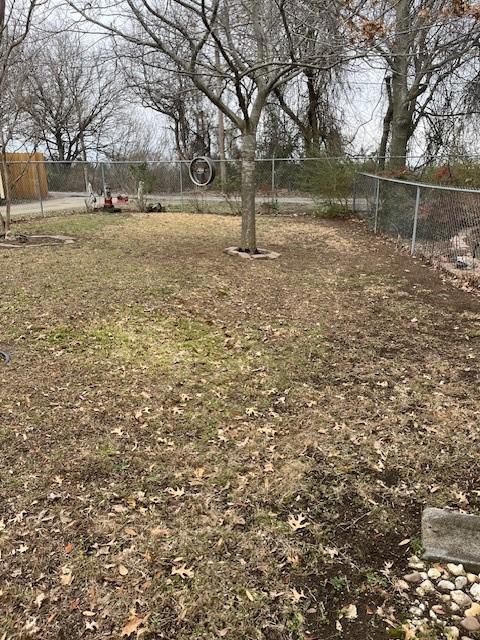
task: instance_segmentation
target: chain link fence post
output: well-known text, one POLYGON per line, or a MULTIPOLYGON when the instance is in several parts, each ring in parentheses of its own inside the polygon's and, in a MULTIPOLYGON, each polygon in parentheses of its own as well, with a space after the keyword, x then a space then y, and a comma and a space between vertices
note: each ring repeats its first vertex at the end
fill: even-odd
POLYGON ((356 202, 357 182, 357 173, 354 174, 353 184, 352 203, 352 211, 355 215, 356 213, 356 202))
POLYGON ((179 175, 180 195, 180 199, 182 207, 183 207, 184 200, 183 195, 183 175, 182 166, 182 162, 180 159, 179 164, 179 175))
POLYGON ((414 255, 416 240, 418 220, 419 208, 420 205, 421 187, 417 186, 416 192, 416 196, 414 216, 412 233, 411 248, 411 255, 414 255))
POLYGON ((102 192, 104 196, 106 192, 106 188, 105 169, 104 162, 102 162, 101 165, 102 186, 102 192))
POLYGON ((276 202, 275 193, 275 186, 276 182, 275 177, 275 159, 273 156, 271 163, 271 194, 272 206, 275 206, 275 200, 276 202))
POLYGON ((42 189, 40 179, 39 164, 36 160, 35 163, 35 171, 37 194, 39 200, 41 216, 45 218, 44 208, 43 204, 42 189))
POLYGON ((374 227, 374 233, 377 234, 378 228, 378 216, 379 206, 380 184, 380 180, 377 176, 376 180, 375 201, 374 227))

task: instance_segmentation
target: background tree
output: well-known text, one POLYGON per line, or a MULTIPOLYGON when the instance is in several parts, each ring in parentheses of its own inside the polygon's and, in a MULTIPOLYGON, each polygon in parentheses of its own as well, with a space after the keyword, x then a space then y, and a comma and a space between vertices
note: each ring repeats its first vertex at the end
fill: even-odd
POLYGON ((405 166, 408 144, 419 124, 425 116, 429 106, 444 81, 449 78, 475 56, 479 41, 480 27, 480 11, 466 0, 388 0, 380 3, 372 2, 366 4, 361 14, 355 20, 355 24, 365 43, 369 44, 370 56, 379 55, 385 65, 389 78, 387 86, 388 106, 384 121, 383 138, 379 153, 384 154, 389 140, 390 166, 395 167, 405 166))
POLYGON ((195 155, 212 155, 212 133, 214 129, 214 117, 212 107, 204 95, 195 87, 190 78, 178 68, 173 71, 159 69, 156 65, 151 65, 151 55, 144 51, 139 51, 137 47, 128 46, 117 51, 129 88, 144 107, 150 108, 166 117, 173 134, 175 146, 179 159, 189 160, 195 155))
POLYGON ((50 38, 47 46, 36 47, 32 45, 30 50, 31 70, 23 86, 21 107, 28 116, 29 132, 39 139, 50 159, 70 163, 78 159, 86 160, 89 152, 101 153, 114 143, 123 115, 125 100, 125 91, 111 62, 102 59, 102 51, 88 43, 79 35, 64 31, 50 38))
POLYGON ((6 207, 5 213, 0 212, 0 236, 4 236, 10 231, 10 211, 11 203, 10 184, 7 160, 7 147, 15 138, 18 125, 22 112, 17 108, 18 98, 17 92, 24 76, 25 68, 22 52, 27 37, 31 29, 35 13, 42 4, 39 0, 0 0, 0 174, 2 185, 3 197, 6 207))

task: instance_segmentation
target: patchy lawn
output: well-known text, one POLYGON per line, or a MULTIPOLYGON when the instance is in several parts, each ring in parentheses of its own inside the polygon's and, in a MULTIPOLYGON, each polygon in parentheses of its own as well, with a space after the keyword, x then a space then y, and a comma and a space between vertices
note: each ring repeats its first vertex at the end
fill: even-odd
POLYGON ((435 272, 366 234, 360 224, 260 218, 261 245, 283 253, 277 262, 245 262, 221 254, 238 236, 239 219, 204 215, 164 214, 129 218, 96 215, 38 221, 20 227, 21 231, 76 235, 77 245, 21 249, 0 252, 2 279, 0 348, 12 353, 11 365, 0 364, 0 486, 0 614, 3 639, 132 638, 179 640, 379 639, 405 619, 407 604, 394 590, 395 579, 405 572, 408 556, 419 551, 420 512, 424 505, 451 505, 479 513, 479 371, 480 305, 478 298, 444 284, 435 272))

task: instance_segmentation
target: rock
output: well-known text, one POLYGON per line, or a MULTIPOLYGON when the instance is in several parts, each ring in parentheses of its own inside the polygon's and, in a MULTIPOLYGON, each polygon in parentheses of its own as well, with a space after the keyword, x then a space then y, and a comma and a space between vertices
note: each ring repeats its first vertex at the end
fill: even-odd
POLYGON ((430 593, 434 591, 435 591, 435 587, 433 583, 430 580, 426 579, 420 584, 420 588, 421 587, 424 589, 425 593, 430 593))
POLYGON ((447 594, 441 594, 439 598, 442 601, 446 603, 450 601, 451 599, 451 598, 448 592, 447 594))
POLYGON ((480 601, 480 584, 476 583, 472 585, 470 589, 470 593, 473 597, 475 600, 480 601))
POLYGON ((435 588, 433 584, 430 580, 426 580, 421 583, 419 587, 416 588, 416 593, 421 597, 425 596, 426 595, 435 591, 435 588))
POLYGON ((417 571, 410 574, 404 575, 404 580, 410 583, 420 583, 422 580, 420 573, 417 571))
POLYGON ((425 563, 418 558, 416 555, 410 557, 408 563, 408 567, 413 569, 420 570, 424 570, 425 568, 425 563))
POLYGON ((472 640, 472 638, 466 636, 462 636, 461 639, 462 640, 472 640))
POLYGON ((456 603, 452 601, 452 602, 449 603, 449 607, 452 612, 457 612, 461 610, 460 606, 456 603))
POLYGON ((468 581, 471 584, 473 584, 479 581, 478 576, 475 574, 469 573, 468 572, 466 576, 468 581))
POLYGON ((454 576, 464 576, 466 573, 462 564, 458 564, 448 563, 447 566, 447 571, 454 576))
POLYGON ((444 631, 446 638, 446 640, 457 640, 460 636, 460 632, 458 628, 454 626, 448 626, 450 627, 445 627, 444 631))
POLYGON ((420 572, 420 577, 421 575, 422 580, 426 580, 428 579, 428 575, 427 572, 420 572))
POLYGON ((418 618, 421 618, 423 615, 423 611, 419 607, 413 606, 411 608, 410 606, 409 612, 414 616, 418 618))
POLYGON ((437 588, 441 591, 448 592, 446 591, 451 591, 455 589, 455 585, 451 581, 445 580, 440 580, 437 584, 437 588))
POLYGON ((427 573, 428 578, 435 580, 439 579, 442 575, 442 572, 438 569, 435 567, 433 567, 429 569, 427 573))
POLYGON ((471 616, 476 617, 480 616, 480 604, 476 603, 473 603, 471 607, 465 611, 465 617, 467 617, 471 616))
MULTIPOLYGON (((455 567, 454 571, 462 571, 453 575, 464 575, 464 569, 459 569, 460 564, 468 566, 477 571, 480 571, 480 516, 472 515, 446 509, 426 508, 422 515, 422 541, 425 551, 423 558, 427 560, 447 561, 455 567)), ((447 566, 450 572, 450 565, 447 566)))
POLYGON ((446 612, 445 612, 444 608, 440 605, 435 605, 430 609, 437 615, 445 615, 446 612))
POLYGON ((410 587, 409 583, 404 580, 400 579, 396 581, 395 586, 397 590, 401 591, 405 591, 410 589, 410 587))
POLYGON ((463 609, 470 607, 472 604, 472 600, 467 594, 460 590, 453 590, 450 595, 453 601, 463 609))
POLYGON ((468 631, 475 632, 479 630, 480 630, 480 623, 477 618, 470 616, 468 616, 461 621, 461 626, 468 631))
POLYGON ((458 576, 455 580, 455 585, 456 589, 462 589, 467 586, 468 582, 468 580, 466 576, 458 576))

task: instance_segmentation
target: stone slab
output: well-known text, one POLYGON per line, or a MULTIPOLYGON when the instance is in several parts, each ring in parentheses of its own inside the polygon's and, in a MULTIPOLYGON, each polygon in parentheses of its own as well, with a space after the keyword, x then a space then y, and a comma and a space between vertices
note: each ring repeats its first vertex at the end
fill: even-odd
POLYGON ((270 260, 279 258, 281 254, 273 251, 269 251, 264 249, 258 249, 258 254, 251 254, 246 252, 240 251, 238 247, 229 247, 224 250, 224 252, 229 255, 239 257, 243 259, 254 260, 270 260))
POLYGON ((476 572, 480 571, 480 516, 473 515, 447 509, 427 508, 423 511, 422 520, 422 543, 425 550, 423 557, 425 560, 446 561, 458 564, 463 564, 466 568, 476 572))

